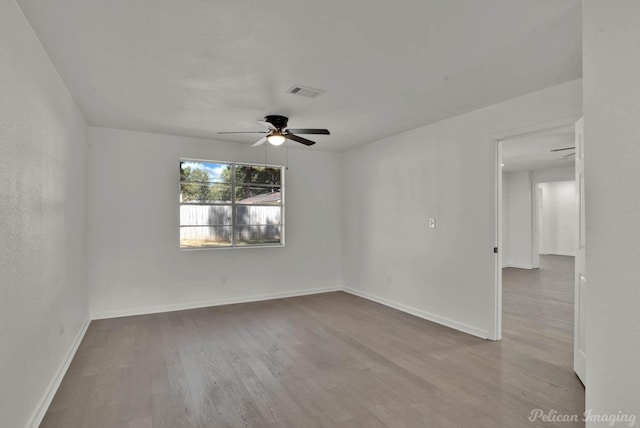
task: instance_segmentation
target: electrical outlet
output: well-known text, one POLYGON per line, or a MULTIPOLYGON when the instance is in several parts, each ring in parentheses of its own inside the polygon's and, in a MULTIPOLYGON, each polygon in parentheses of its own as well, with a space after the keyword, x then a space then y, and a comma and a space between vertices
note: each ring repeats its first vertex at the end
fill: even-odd
POLYGON ((227 283, 227 279, 226 275, 221 275, 220 278, 220 284, 222 285, 226 285, 227 283))
POLYGON ((436 227, 436 219, 434 218, 429 218, 428 221, 428 227, 431 229, 435 229, 436 227))

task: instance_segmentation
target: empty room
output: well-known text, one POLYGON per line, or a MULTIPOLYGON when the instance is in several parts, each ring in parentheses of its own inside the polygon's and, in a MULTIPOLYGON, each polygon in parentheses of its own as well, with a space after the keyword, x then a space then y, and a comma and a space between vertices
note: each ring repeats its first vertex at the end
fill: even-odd
POLYGON ((0 419, 0 428, 45 427, 509 427, 546 426, 631 427, 640 424, 640 225, 640 109, 640 3, 636 1, 561 0, 295 1, 190 1, 0 0, 0 419))

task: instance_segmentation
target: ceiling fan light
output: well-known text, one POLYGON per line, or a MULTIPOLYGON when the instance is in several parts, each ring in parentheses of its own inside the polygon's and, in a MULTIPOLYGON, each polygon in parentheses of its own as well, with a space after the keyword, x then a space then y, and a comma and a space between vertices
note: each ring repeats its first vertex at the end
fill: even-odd
POLYGON ((278 146, 283 144, 285 140, 285 136, 281 134, 277 133, 268 136, 267 139, 269 143, 275 146, 278 146))

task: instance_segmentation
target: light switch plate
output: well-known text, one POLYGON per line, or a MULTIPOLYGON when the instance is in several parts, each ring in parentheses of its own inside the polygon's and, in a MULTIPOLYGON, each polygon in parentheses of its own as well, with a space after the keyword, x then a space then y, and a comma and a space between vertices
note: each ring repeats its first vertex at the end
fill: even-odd
POLYGON ((436 227, 436 219, 434 218, 429 218, 428 220, 428 224, 430 229, 435 229, 436 227))

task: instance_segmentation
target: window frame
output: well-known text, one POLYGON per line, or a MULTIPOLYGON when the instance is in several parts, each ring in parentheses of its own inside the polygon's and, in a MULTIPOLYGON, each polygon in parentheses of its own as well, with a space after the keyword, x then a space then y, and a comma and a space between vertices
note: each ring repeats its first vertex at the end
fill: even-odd
MULTIPOLYGON (((285 237, 286 233, 285 220, 285 187, 286 167, 282 165, 229 161, 221 161, 208 159, 186 158, 180 158, 178 166, 178 241, 179 251, 220 250, 255 248, 280 248, 285 247, 285 237), (180 207, 184 205, 211 206, 229 206, 231 209, 231 245, 208 246, 196 247, 182 247, 181 243, 180 232, 183 227, 189 227, 181 224, 181 218, 180 207), (232 169, 231 180, 229 184, 231 188, 231 201, 227 203, 223 202, 189 203, 180 201, 181 191, 181 185, 187 183, 182 181, 181 172, 181 166, 183 162, 213 163, 218 164, 231 165, 232 169), (247 204, 237 203, 235 195, 237 185, 236 178, 236 167, 241 166, 268 168, 276 168, 280 170, 280 204, 247 204), (244 244, 238 245, 236 235, 239 226, 252 226, 250 225, 239 225, 237 222, 237 217, 236 208, 249 206, 280 207, 280 243, 250 244, 244 244)), ((255 183, 239 183, 240 187, 244 185, 251 185, 255 183)), ((201 227, 211 227, 211 225, 204 225, 201 227)), ((263 187, 259 184, 254 187, 263 187)))

